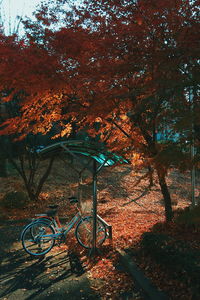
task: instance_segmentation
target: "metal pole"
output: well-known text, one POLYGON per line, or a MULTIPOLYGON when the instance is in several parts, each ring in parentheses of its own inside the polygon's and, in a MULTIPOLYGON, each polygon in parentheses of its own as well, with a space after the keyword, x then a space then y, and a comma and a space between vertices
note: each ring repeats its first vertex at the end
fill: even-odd
POLYGON ((192 132, 191 149, 191 160, 192 164, 191 177, 191 199, 192 205, 194 208, 197 204, 195 200, 195 187, 196 183, 195 172, 194 160, 195 154, 195 140, 194 123, 194 102, 192 88, 190 88, 189 93, 189 100, 191 104, 192 123, 191 125, 192 127, 192 132))
POLYGON ((94 255, 96 251, 96 240, 97 222, 97 164, 95 159, 93 162, 93 247, 92 251, 94 255))
MULTIPOLYGON (((195 168, 194 163, 192 167, 191 174, 191 198, 192 206, 194 207, 196 205, 195 196, 195 181, 196 183, 195 176, 195 168)), ((191 150, 191 156, 192 164, 193 162, 195 153, 195 149, 194 144, 192 141, 191 150)))

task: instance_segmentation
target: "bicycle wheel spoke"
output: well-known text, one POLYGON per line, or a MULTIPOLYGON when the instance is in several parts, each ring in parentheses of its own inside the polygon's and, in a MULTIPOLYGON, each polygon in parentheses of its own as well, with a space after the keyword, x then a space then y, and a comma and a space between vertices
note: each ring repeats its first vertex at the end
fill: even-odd
MULTIPOLYGON (((75 234, 78 241, 83 247, 88 248, 92 248, 93 244, 93 218, 91 217, 87 217, 81 221, 77 226, 75 234)), ((96 246, 99 246, 105 241, 106 237, 106 229, 103 223, 99 220, 97 220, 96 240, 96 246)))
POLYGON ((78 234, 79 234, 79 237, 84 244, 89 246, 90 248, 92 245, 93 235, 92 226, 91 222, 84 222, 83 221, 82 226, 80 226, 78 234))
POLYGON ((34 223, 27 227, 27 229, 23 232, 22 239, 22 244, 26 252, 27 252, 32 255, 43 255, 50 251, 51 249, 54 245, 55 241, 54 236, 53 236, 55 232, 53 228, 49 225, 45 223, 39 222, 35 223, 34 223))

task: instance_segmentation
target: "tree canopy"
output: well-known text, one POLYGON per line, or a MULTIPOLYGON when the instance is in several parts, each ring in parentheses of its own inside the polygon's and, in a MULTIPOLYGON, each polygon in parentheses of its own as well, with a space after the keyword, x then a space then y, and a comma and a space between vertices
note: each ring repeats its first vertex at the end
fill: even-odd
POLYGON ((19 115, 6 121, 2 124, 0 134, 13 134, 17 132, 22 138, 29 133, 46 133, 56 124, 60 131, 60 136, 69 136, 72 126, 72 122, 76 122, 80 128, 87 127, 91 135, 99 135, 104 142, 113 150, 126 153, 132 155, 134 149, 144 158, 147 164, 152 164, 162 174, 166 173, 167 167, 173 162, 180 166, 182 157, 178 148, 157 143, 157 132, 167 128, 169 132, 177 132, 184 141, 190 139, 192 134, 192 124, 199 125, 199 1, 181 0, 173 0, 103 1, 83 1, 78 5, 73 5, 73 1, 59 0, 45 2, 35 13, 36 21, 28 20, 24 22, 27 34, 25 38, 20 40, 16 36, 6 37, 1 33, 0 46, 1 57, 0 62, 0 82, 2 94, 1 102, 12 101, 13 95, 20 94, 21 98, 20 103, 21 107, 19 115), (168 160, 163 158, 167 152, 168 160), (192 93, 192 98, 187 95, 192 93))

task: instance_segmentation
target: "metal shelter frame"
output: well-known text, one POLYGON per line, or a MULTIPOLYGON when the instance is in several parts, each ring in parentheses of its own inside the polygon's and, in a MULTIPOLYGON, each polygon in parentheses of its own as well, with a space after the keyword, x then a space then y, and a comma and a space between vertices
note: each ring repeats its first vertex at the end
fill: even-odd
POLYGON ((108 224, 100 217, 97 214, 97 176, 101 169, 105 166, 111 166, 117 163, 128 163, 128 161, 120 156, 117 155, 105 149, 101 144, 92 142, 88 142, 81 140, 71 140, 66 141, 58 142, 38 150, 37 151, 38 156, 42 159, 48 158, 49 156, 56 155, 63 153, 67 154, 79 161, 83 167, 81 171, 79 172, 74 168, 79 174, 79 184, 80 182, 81 175, 86 168, 91 172, 92 176, 92 189, 93 207, 92 205, 93 211, 93 241, 91 250, 90 255, 96 254, 97 250, 96 240, 97 218, 101 219, 109 230, 109 237, 112 238, 112 227, 108 224), (80 156, 85 156, 89 158, 89 160, 86 164, 81 160, 80 156), (93 161, 92 168, 89 164, 93 161))

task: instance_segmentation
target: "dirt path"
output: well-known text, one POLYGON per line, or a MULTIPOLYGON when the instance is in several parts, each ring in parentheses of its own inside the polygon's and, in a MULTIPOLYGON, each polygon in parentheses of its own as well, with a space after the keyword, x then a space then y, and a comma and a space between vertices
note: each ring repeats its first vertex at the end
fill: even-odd
POLYGON ((9 223, 0 224, 0 289, 0 299, 10 300, 49 299, 68 299, 72 300, 81 299, 99 299, 99 296, 93 292, 90 288, 89 282, 80 263, 71 256, 65 251, 60 250, 55 252, 54 249, 42 259, 36 259, 31 257, 23 250, 19 239, 20 233, 22 229, 22 225, 16 222, 11 222, 9 223))

